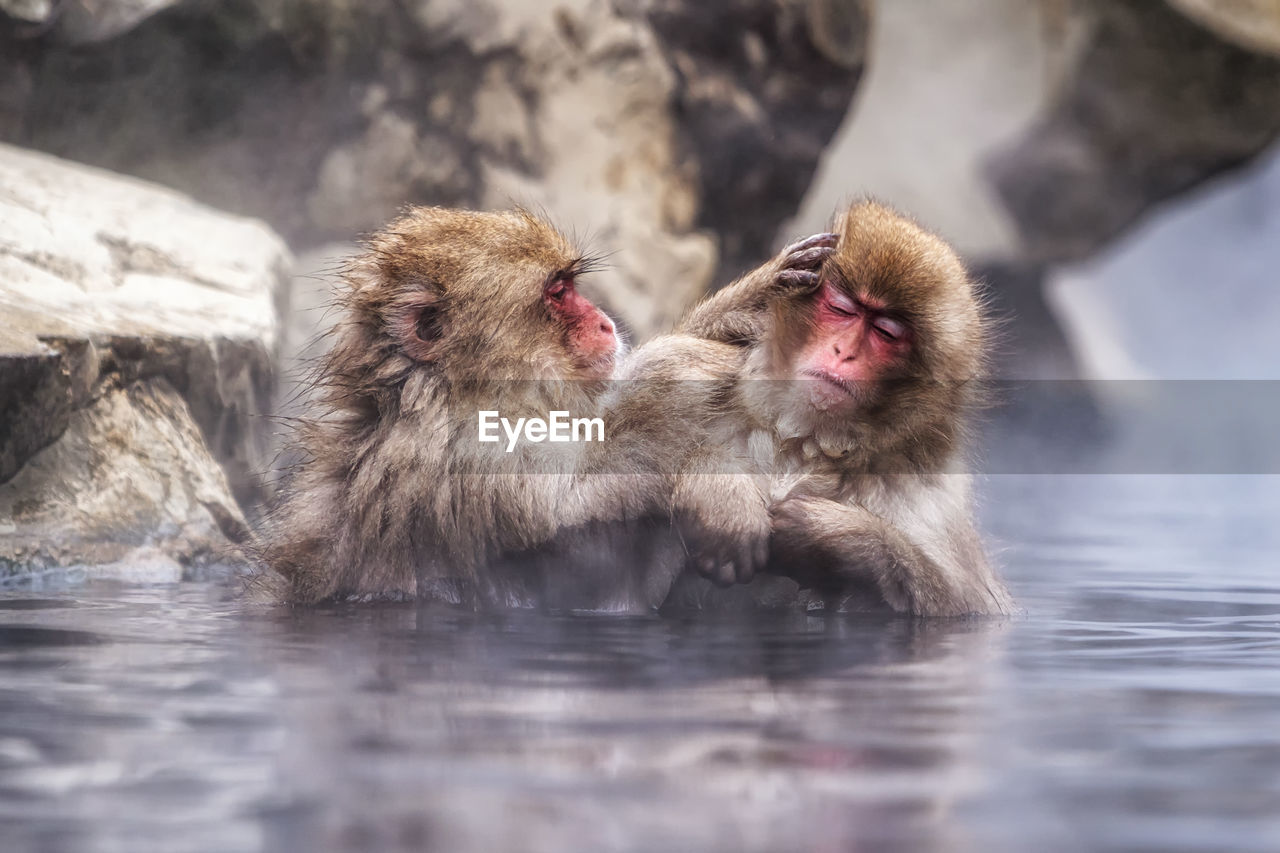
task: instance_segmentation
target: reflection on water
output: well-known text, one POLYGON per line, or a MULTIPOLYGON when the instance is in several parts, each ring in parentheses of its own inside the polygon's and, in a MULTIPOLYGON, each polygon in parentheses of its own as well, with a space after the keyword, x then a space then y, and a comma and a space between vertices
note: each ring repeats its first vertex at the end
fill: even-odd
POLYGON ((985 518, 1026 615, 1006 623, 936 623, 795 615, 753 619, 552 617, 526 613, 478 616, 408 605, 244 612, 217 582, 141 588, 78 585, 0 590, 0 836, 5 850, 691 850, 1278 850, 1280 838, 1280 477, 993 477, 986 483, 985 518))

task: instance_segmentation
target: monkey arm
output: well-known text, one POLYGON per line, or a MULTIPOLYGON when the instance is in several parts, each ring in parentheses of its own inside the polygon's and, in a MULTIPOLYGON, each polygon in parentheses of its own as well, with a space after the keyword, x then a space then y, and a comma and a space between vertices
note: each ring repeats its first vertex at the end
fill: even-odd
POLYGON ((767 295, 772 279, 764 267, 753 272, 698 303, 676 328, 680 332, 709 340, 740 345, 750 345, 760 338, 763 315, 767 306, 767 295))
POLYGON ((699 572, 722 586, 750 582, 757 571, 763 570, 767 561, 771 527, 767 498, 750 474, 724 473, 725 467, 707 454, 677 476, 672 497, 672 514, 681 532, 691 562, 699 572))
MULTIPOLYGON (((673 519, 696 568, 721 584, 747 581, 765 564, 770 527, 766 497, 742 459, 734 458, 734 437, 740 430, 730 402, 746 351, 737 346, 676 333, 651 341, 633 352, 619 370, 619 379, 604 407, 612 441, 588 450, 583 471, 625 472, 642 483, 625 496, 644 504, 621 508, 632 515, 644 511, 673 519)), ((585 505, 616 520, 616 511, 602 507, 617 506, 617 496, 608 494, 608 481, 593 486, 588 475, 584 485, 593 492, 585 505)))
POLYGON ((969 522, 951 518, 941 534, 945 539, 942 549, 923 547, 900 527, 862 507, 814 497, 790 497, 776 504, 773 513, 774 541, 787 573, 801 583, 826 592, 839 592, 841 584, 873 585, 893 610, 919 616, 953 616, 1008 613, 1010 605, 1007 593, 993 576, 969 522))
POLYGON ((838 237, 833 234, 818 234, 787 246, 774 258, 699 303, 678 325, 676 331, 681 334, 739 346, 753 344, 759 339, 766 311, 772 299, 788 288, 817 287, 817 270, 834 249, 838 237))

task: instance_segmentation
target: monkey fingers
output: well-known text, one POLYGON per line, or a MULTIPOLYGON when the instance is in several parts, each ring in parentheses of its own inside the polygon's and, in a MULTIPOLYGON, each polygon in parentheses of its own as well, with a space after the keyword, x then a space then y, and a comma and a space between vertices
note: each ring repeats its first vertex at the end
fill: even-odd
POLYGON ((813 519, 815 514, 810 508, 816 503, 817 499, 801 496, 788 496, 770 506, 769 511, 771 520, 773 537, 778 543, 788 546, 790 550, 810 539, 816 538, 817 532, 813 528, 813 519))
POLYGON ((796 241, 788 245, 781 251, 780 256, 787 259, 789 267, 800 264, 799 256, 812 257, 820 256, 822 260, 830 254, 830 250, 835 248, 839 238, 838 234, 826 232, 813 235, 796 241), (819 255, 813 255, 816 251, 819 255))
POLYGON ((773 278, 774 284, 787 290, 796 292, 816 290, 820 284, 819 271, 820 267, 835 250, 836 234, 818 234, 795 243, 783 249, 776 261, 778 269, 773 278))
POLYGON ((756 540, 740 543, 730 550, 730 558, 727 564, 733 571, 734 580, 738 583, 749 583, 757 573, 763 571, 768 558, 768 538, 761 538, 756 540))
POLYGON ((700 574, 722 587, 732 586, 736 583, 746 584, 752 580, 757 572, 762 570, 767 560, 768 550, 767 541, 742 545, 731 545, 717 550, 714 555, 696 557, 694 564, 700 574))
POLYGON ((712 557, 707 557, 697 560, 697 566, 700 574, 706 577, 718 586, 727 587, 734 585, 737 579, 736 568, 732 561, 725 561, 712 557))
POLYGON ((722 454, 723 448, 708 448, 678 477, 672 501, 675 510, 673 514, 686 544, 690 567, 719 585, 749 582, 765 565, 771 531, 766 496, 752 474, 705 473, 709 470, 720 472, 734 469, 742 461, 722 454))
POLYGON ((769 529, 763 526, 755 533, 740 529, 734 532, 726 529, 713 532, 704 527, 686 526, 686 539, 689 549, 690 563, 697 572, 720 586, 730 586, 736 583, 749 583, 757 573, 764 570, 769 554, 769 529))
POLYGON ((805 270, 816 271, 834 251, 838 240, 838 235, 831 233, 824 233, 814 235, 786 246, 780 253, 778 257, 782 268, 788 270, 805 270))
POLYGON ((774 282, 790 290, 798 291, 807 290, 816 290, 820 284, 820 277, 818 273, 813 271, 793 269, 787 269, 778 273, 774 282))

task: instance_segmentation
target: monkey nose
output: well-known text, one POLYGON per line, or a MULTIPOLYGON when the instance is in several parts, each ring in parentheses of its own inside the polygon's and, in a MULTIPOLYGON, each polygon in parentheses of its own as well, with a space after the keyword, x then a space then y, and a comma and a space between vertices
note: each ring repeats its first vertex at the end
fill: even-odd
POLYGON ((860 331, 842 336, 833 342, 833 351, 839 361, 851 361, 856 360, 863 346, 864 336, 860 331))

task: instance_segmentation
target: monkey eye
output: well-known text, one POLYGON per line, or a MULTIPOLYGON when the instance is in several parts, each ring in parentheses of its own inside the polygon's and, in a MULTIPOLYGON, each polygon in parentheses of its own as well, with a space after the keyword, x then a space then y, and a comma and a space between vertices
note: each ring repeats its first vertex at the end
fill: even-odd
POLYGON ((873 327, 881 337, 889 341, 896 341, 902 338, 906 332, 906 327, 904 323, 885 316, 881 316, 876 318, 873 322, 873 327))
POLYGON ((553 300, 559 301, 564 298, 567 293, 573 286, 573 282, 572 278, 561 275, 552 280, 544 289, 544 295, 553 300))
POLYGON ((858 304, 835 287, 827 282, 826 291, 826 300, 829 307, 838 314, 851 317, 859 315, 859 308, 858 304))

